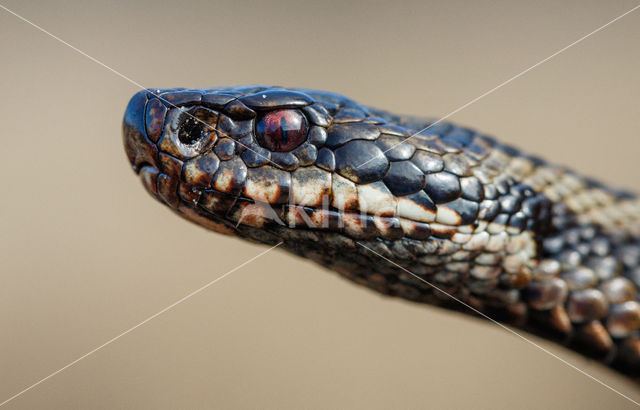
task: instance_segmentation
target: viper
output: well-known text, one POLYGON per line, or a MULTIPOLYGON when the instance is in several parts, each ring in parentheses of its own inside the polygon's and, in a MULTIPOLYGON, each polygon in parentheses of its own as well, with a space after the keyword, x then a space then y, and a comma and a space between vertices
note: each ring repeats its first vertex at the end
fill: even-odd
POLYGON ((640 374, 640 201, 634 194, 616 189, 517 149, 471 129, 438 120, 400 115, 363 105, 342 95, 318 90, 256 86, 195 89, 147 89, 134 94, 125 111, 123 126, 124 147, 129 161, 148 193, 182 217, 213 231, 264 244, 274 245, 328 268, 351 281, 388 295, 496 320, 552 340, 633 376, 640 374))

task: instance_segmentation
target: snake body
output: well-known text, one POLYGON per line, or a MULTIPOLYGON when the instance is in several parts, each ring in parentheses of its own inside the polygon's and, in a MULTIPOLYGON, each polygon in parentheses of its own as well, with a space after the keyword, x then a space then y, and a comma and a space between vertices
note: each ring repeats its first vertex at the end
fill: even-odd
POLYGON ((172 89, 144 90, 134 95, 125 112, 123 131, 125 149, 130 162, 151 195, 183 217, 212 230, 259 243, 276 244, 293 253, 316 262, 357 283, 384 294, 474 314, 462 302, 483 314, 555 341, 629 374, 640 374, 640 202, 634 194, 619 191, 506 145, 470 129, 428 119, 397 115, 362 105, 341 95, 315 90, 249 86, 202 89, 172 89))

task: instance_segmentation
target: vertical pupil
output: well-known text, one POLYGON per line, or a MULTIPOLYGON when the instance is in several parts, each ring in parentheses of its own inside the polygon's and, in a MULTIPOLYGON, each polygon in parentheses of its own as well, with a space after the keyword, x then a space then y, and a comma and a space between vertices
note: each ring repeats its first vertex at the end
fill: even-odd
POLYGON ((288 142, 289 132, 291 131, 288 126, 287 119, 285 116, 282 116, 280 121, 281 139, 280 146, 282 147, 286 146, 288 142))

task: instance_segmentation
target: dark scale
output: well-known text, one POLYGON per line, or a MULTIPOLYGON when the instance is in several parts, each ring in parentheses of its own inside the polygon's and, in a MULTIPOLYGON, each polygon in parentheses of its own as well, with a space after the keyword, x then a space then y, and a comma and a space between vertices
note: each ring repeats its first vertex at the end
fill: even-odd
POLYGON ((401 196, 417 192, 423 189, 425 185, 425 175, 414 165, 409 161, 398 161, 396 162, 391 162, 389 169, 383 180, 385 184, 394 195, 401 196))
POLYGON ((425 190, 436 203, 445 203, 456 199, 460 196, 461 192, 460 182, 457 176, 447 172, 438 172, 440 173, 428 174, 425 176, 426 182, 425 190))
POLYGON ((381 180, 387 172, 389 165, 388 161, 381 150, 376 146, 374 142, 357 139, 348 142, 335 150, 336 169, 339 174, 357 183, 364 184, 381 180))

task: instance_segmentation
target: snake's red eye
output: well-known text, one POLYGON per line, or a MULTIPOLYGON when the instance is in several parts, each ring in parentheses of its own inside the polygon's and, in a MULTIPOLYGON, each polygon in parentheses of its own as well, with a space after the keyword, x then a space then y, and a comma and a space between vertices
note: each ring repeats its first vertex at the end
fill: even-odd
POLYGON ((271 151, 280 152, 287 152, 292 150, 304 142, 306 138, 308 129, 308 123, 306 118, 299 110, 285 109, 271 111, 265 114, 259 119, 256 125, 256 133, 259 144, 271 151))

